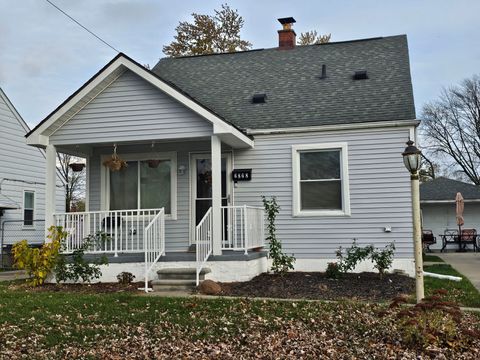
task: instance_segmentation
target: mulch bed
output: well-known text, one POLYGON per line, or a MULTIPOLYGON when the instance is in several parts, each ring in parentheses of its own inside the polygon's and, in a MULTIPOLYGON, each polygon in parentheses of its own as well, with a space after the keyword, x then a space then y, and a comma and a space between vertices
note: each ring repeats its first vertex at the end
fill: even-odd
POLYGON ((64 292, 86 294, 120 293, 124 292, 128 293, 139 292, 139 288, 145 287, 144 282, 137 282, 129 284, 109 283, 78 284, 60 284, 48 283, 41 286, 35 287, 25 283, 23 284, 13 284, 8 287, 12 290, 21 289, 30 292, 64 292))
POLYGON ((382 279, 378 273, 345 274, 339 279, 328 279, 324 273, 318 272, 293 272, 282 275, 268 274, 262 274, 249 281, 245 282, 221 283, 222 291, 221 295, 230 296, 253 297, 284 298, 315 299, 334 300, 345 299, 377 301, 390 300, 401 294, 412 294, 415 287, 415 280, 405 275, 393 274, 385 274, 382 279))

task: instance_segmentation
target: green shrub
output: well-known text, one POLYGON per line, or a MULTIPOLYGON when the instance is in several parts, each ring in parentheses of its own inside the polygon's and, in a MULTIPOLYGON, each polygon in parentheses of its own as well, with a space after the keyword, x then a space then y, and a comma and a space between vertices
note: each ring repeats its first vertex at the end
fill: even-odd
POLYGON ((387 270, 392 266, 395 248, 395 244, 391 243, 384 248, 386 249, 380 250, 374 249, 370 257, 374 263, 374 267, 378 270, 381 276, 383 276, 387 270))
POLYGON ((279 273, 282 274, 294 269, 295 257, 287 255, 283 252, 281 242, 277 239, 275 222, 276 216, 279 212, 280 208, 276 201, 275 196, 268 200, 262 195, 262 199, 267 216, 268 223, 267 226, 268 233, 267 240, 269 243, 269 255, 272 259, 272 266, 271 270, 275 273, 279 273))
POLYGON ((390 268, 393 261, 395 247, 394 243, 387 245, 384 250, 378 250, 372 245, 368 245, 364 247, 359 247, 354 239, 352 246, 344 250, 341 245, 336 252, 336 256, 338 260, 339 269, 341 273, 347 273, 353 271, 358 264, 362 261, 369 259, 374 263, 374 267, 378 270, 381 276, 390 268))
POLYGON ((16 268, 25 270, 31 278, 26 281, 30 281, 33 286, 38 286, 44 284, 45 280, 55 267, 59 257, 59 253, 62 243, 68 234, 60 227, 52 226, 48 229, 49 233, 47 237, 50 241, 45 243, 39 248, 31 248, 26 240, 23 240, 13 245, 12 250, 14 261, 14 265, 16 268))
POLYGON ((108 264, 107 258, 104 256, 100 259, 90 262, 86 261, 84 258, 85 251, 93 247, 94 244, 98 244, 98 242, 107 240, 103 233, 97 233, 97 234, 86 237, 81 247, 72 252, 70 261, 67 261, 67 255, 61 254, 58 259, 55 269, 55 274, 57 282, 62 282, 71 281, 75 283, 81 279, 84 282, 90 283, 92 280, 100 278, 102 274, 100 267, 102 265, 108 264))
POLYGON ((374 249, 372 245, 369 245, 363 248, 357 246, 355 238, 351 247, 345 250, 345 255, 342 247, 340 246, 336 252, 339 268, 341 272, 346 273, 354 270, 358 263, 366 259, 370 256, 374 249))

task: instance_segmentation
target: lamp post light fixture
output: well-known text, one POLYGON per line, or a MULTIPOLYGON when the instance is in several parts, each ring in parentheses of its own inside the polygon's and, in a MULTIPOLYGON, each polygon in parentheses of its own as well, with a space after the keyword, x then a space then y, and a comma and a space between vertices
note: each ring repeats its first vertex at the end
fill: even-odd
POLYGON ((422 253, 421 232, 420 209, 419 182, 419 176, 418 172, 420 168, 421 160, 421 151, 415 146, 413 141, 409 139, 407 146, 402 154, 405 167, 410 172, 411 176, 412 209, 413 227, 414 256, 415 260, 416 295, 417 303, 421 302, 424 297, 423 265, 422 253))

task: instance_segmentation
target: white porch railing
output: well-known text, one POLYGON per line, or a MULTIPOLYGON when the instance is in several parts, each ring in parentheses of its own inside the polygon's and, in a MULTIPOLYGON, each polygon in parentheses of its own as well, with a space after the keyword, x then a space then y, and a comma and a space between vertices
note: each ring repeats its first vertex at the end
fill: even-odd
POLYGON ((246 255, 249 249, 259 248, 264 246, 265 234, 265 220, 264 209, 261 207, 255 207, 245 205, 241 206, 222 206, 222 250, 244 250, 246 255))
POLYGON ((145 267, 145 293, 153 290, 148 287, 148 275, 159 259, 165 252, 165 227, 164 208, 162 208, 158 214, 152 219, 145 229, 144 234, 145 267))
MULTIPOLYGON (((144 244, 144 236, 147 226, 161 213, 163 209, 136 209, 134 210, 96 211, 83 212, 61 213, 54 214, 55 222, 56 226, 62 226, 68 235, 66 241, 64 252, 69 253, 84 246, 87 237, 89 237, 91 244, 89 248, 85 250, 85 253, 111 253, 116 256, 120 253, 143 253, 145 249, 144 244)), ((155 237, 154 241, 159 242, 161 238, 155 237)))
POLYGON ((196 285, 199 285, 200 274, 208 259, 212 252, 212 208, 210 207, 202 219, 196 227, 195 240, 196 238, 196 285))

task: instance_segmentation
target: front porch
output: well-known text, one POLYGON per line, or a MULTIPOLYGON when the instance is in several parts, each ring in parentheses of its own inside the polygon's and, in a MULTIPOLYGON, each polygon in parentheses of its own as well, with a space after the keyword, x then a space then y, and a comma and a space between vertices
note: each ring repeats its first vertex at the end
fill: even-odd
MULTIPOLYGON (((190 266, 196 269, 196 282, 198 286, 200 274, 207 266, 207 262, 218 261, 232 261, 241 262, 253 260, 266 256, 261 250, 264 245, 264 211, 262 207, 242 206, 220 206, 221 219, 219 223, 221 230, 220 253, 214 253, 214 224, 211 206, 207 211, 203 218, 195 227, 195 238, 188 251, 182 252, 166 252, 166 244, 169 240, 165 236, 165 208, 155 209, 140 209, 105 211, 94 211, 62 213, 54 213, 55 225, 63 227, 67 234, 63 253, 71 253, 78 249, 84 249, 87 256, 94 257, 100 255, 110 256, 109 263, 118 264, 143 263, 144 271, 145 288, 148 289, 148 281, 154 277, 154 271, 163 268, 156 263, 175 263, 174 267, 183 266, 190 266)), ((128 271, 128 265, 121 271, 128 271)))

